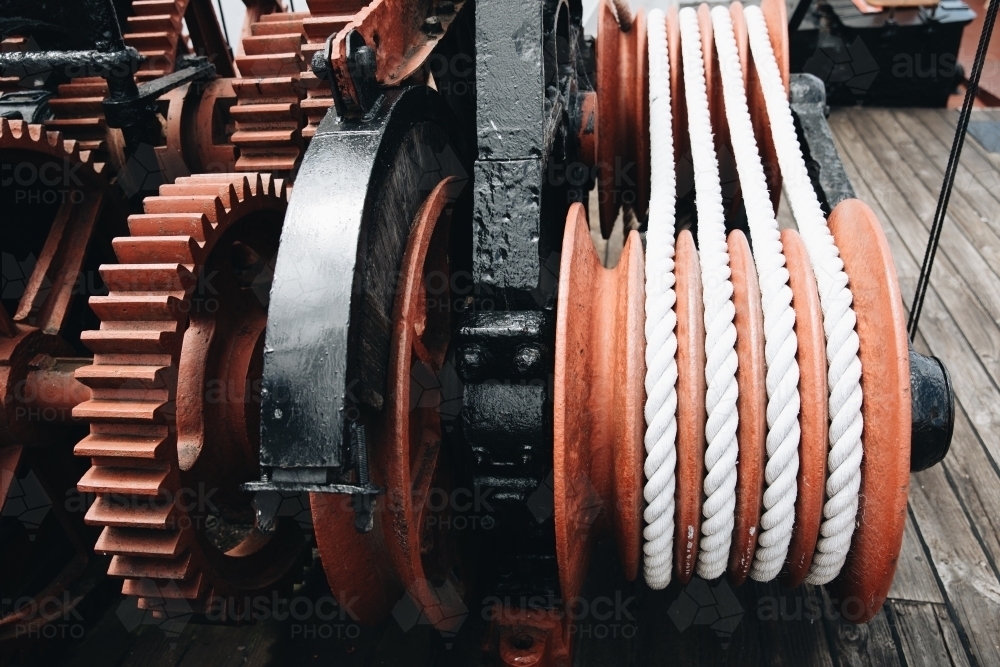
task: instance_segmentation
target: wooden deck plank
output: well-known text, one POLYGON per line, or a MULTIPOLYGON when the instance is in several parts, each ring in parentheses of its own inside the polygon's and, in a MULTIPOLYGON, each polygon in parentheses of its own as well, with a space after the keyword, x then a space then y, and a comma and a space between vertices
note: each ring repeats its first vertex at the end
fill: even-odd
MULTIPOLYGON (((968 135, 956 173, 956 187, 953 191, 968 199, 978 212, 981 220, 996 232, 1000 230, 1000 219, 993 215, 1000 204, 1000 170, 994 168, 981 156, 981 147, 968 135)), ((918 149, 922 150, 936 167, 938 186, 931 190, 932 194, 938 194, 951 149, 951 138, 942 137, 940 132, 949 128, 937 113, 927 110, 917 113, 912 113, 894 110, 892 114, 905 132, 912 136, 918 149), (931 130, 926 122, 938 119, 937 132, 931 130)))
MULTIPOLYGON (((911 488, 911 502, 920 532, 932 556, 934 566, 961 623, 961 631, 980 664, 995 664, 1000 657, 994 641, 1000 616, 1000 599, 997 595, 997 577, 970 522, 970 517, 947 480, 945 471, 953 462, 947 458, 945 465, 914 477, 914 487, 925 478, 932 480, 933 499, 929 498, 926 483, 922 488, 911 488)), ((866 177, 881 170, 881 165, 854 130, 853 123, 833 122, 844 161, 861 198, 873 202, 885 202, 892 215, 877 211, 887 228, 893 227, 895 233, 888 234, 905 294, 911 295, 918 264, 906 246, 923 226, 913 227, 919 220, 887 174, 880 174, 883 187, 872 190, 870 178, 858 179, 858 172, 863 169, 866 177)), ((996 423, 990 413, 997 402, 997 391, 984 370, 983 365, 935 291, 941 282, 935 279, 928 294, 922 326, 922 333, 932 351, 944 359, 951 369, 960 403, 968 402, 985 410, 976 414, 986 418, 978 430, 982 434, 994 432, 996 423)), ((970 433, 957 430, 952 454, 976 456, 976 447, 970 433)), ((998 483, 991 465, 987 465, 986 486, 996 488, 998 483)), ((953 292, 948 294, 950 310, 961 318, 969 309, 954 307, 953 292)), ((993 529, 976 517, 981 534, 993 529)), ((954 271, 956 282, 947 284, 945 289, 964 283, 954 271)))
POLYGON ((896 574, 889 592, 889 598, 917 602, 944 603, 944 597, 935 579, 926 555, 920 542, 912 519, 908 515, 904 535, 904 539, 896 574))
MULTIPOLYGON (((1000 167, 1000 154, 992 153, 988 151, 974 139, 966 142, 966 148, 970 148, 969 155, 963 150, 961 163, 971 174, 984 178, 981 182, 987 189, 991 189, 991 185, 998 179, 997 172, 1000 167)), ((927 127, 931 134, 937 137, 937 142, 949 151, 958 119, 958 113, 954 111, 942 110, 911 110, 912 116, 927 127)), ((978 120, 990 120, 985 117, 979 117, 978 120)), ((972 120, 977 119, 975 112, 972 120)))
MULTIPOLYGON (((825 620, 835 663, 839 667, 892 666, 903 665, 885 613, 884 609, 866 624, 855 624, 840 620, 825 620)), ((837 610, 838 602, 832 599, 824 592, 828 610, 837 610)))
MULTIPOLYGON (((900 116, 888 110, 870 110, 865 114, 872 122, 867 124, 876 139, 879 131, 923 183, 924 188, 919 188, 915 182, 911 190, 921 192, 919 203, 918 213, 922 219, 932 220, 936 209, 938 196, 949 154, 941 145, 931 142, 929 134, 921 123, 900 121, 900 116)), ((994 214, 1000 202, 975 179, 960 168, 956 176, 956 183, 949 201, 948 215, 959 224, 987 262, 994 264, 1000 257, 1000 220, 994 214)), ((873 143, 873 150, 882 153, 873 143)))
MULTIPOLYGON (((959 194, 952 197, 953 205, 949 208, 941 238, 940 247, 956 265, 966 268, 964 277, 996 319, 1000 312, 1000 238, 984 225, 977 214, 973 217, 959 194)), ((881 129, 861 114, 851 114, 850 119, 857 139, 851 149, 866 149, 868 155, 881 166, 884 178, 879 178, 880 188, 897 195, 897 205, 887 211, 893 217, 904 208, 909 208, 926 232, 916 234, 925 246, 938 198, 927 189, 934 184, 922 184, 920 170, 900 154, 897 148, 887 140, 881 129), (856 145, 859 140, 864 146, 856 145)), ((920 164, 919 158, 913 157, 914 161, 920 164)))
POLYGON ((936 467, 916 474, 911 485, 910 502, 923 540, 931 552, 936 570, 948 594, 948 600, 955 612, 969 648, 980 665, 1000 665, 1000 586, 968 523, 966 515, 946 479, 943 467, 936 467))
POLYGON ((893 600, 888 603, 895 627, 908 667, 969 667, 968 658, 959 644, 957 652, 948 644, 947 637, 954 636, 954 627, 944 605, 898 601, 893 600))
MULTIPOLYGON (((923 320, 925 328, 942 317, 954 320, 962 330, 946 336, 932 337, 931 350, 944 360, 951 370, 956 387, 963 386, 959 394, 964 406, 975 405, 969 398, 985 402, 992 411, 1000 401, 995 350, 1000 349, 1000 330, 989 316, 981 310, 968 286, 946 257, 942 256, 937 265, 932 283, 936 292, 947 294, 947 312, 927 311, 927 319, 923 320), (959 345, 963 333, 968 340, 968 345, 959 345), (978 356, 979 364, 973 362, 973 355, 978 356)), ((963 412, 957 420, 953 448, 944 465, 970 515, 992 563, 1000 562, 1000 539, 997 534, 997 516, 1000 512, 1000 476, 995 457, 985 456, 987 450, 997 451, 1000 443, 986 443, 967 421, 963 412)), ((890 238, 890 244, 899 239, 911 247, 909 254, 897 247, 893 248, 904 296, 909 299, 918 270, 917 259, 922 256, 922 244, 918 244, 910 224, 905 233, 890 238)), ((886 218, 891 225, 905 224, 909 217, 905 207, 896 207, 892 218, 886 218)), ((988 418, 979 430, 984 437, 994 438, 995 418, 988 418)), ((855 144, 847 148, 845 154, 858 152, 855 144)))

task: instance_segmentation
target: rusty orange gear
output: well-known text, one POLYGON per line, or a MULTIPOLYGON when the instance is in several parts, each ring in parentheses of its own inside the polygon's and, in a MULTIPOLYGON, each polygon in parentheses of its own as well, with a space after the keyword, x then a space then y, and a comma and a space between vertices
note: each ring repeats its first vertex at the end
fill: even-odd
MULTIPOLYGON (((107 83, 101 77, 82 77, 60 85, 55 96, 48 102, 56 118, 45 122, 48 128, 61 131, 68 137, 78 139, 84 150, 107 151, 113 164, 120 168, 121 162, 119 133, 106 126, 102 104, 108 93, 107 83)), ((138 83, 163 76, 174 71, 179 42, 182 38, 183 18, 190 0, 133 0, 132 5, 133 14, 127 18, 123 36, 126 45, 134 47, 146 59, 134 76, 138 83)))
POLYGON ((232 141, 241 151, 236 167, 240 171, 271 171, 291 176, 324 115, 333 103, 331 88, 308 69, 314 53, 322 49, 327 37, 343 28, 367 3, 354 0, 323 1, 313 0, 309 4, 311 12, 278 12, 260 15, 248 21, 236 60, 241 76, 233 84, 239 102, 230 110, 237 126, 232 141))
POLYGON ((101 329, 84 333, 83 341, 95 354, 95 364, 78 370, 77 379, 91 388, 94 398, 77 406, 73 415, 91 422, 91 433, 76 446, 76 455, 90 457, 93 465, 78 483, 79 491, 97 494, 85 521, 104 527, 95 549, 114 556, 108 573, 125 579, 123 593, 138 596, 143 607, 209 613, 214 602, 237 599, 282 583, 294 570, 304 543, 296 526, 284 522, 272 536, 262 533, 253 521, 249 499, 240 492, 240 484, 259 475, 259 391, 270 276, 287 204, 285 182, 262 173, 185 176, 144 201, 144 213, 129 217, 131 235, 113 241, 120 264, 101 267, 110 295, 91 298, 91 306, 101 320, 101 329), (227 534, 213 528, 213 520, 237 529, 227 534))
POLYGON ((0 507, 4 508, 13 485, 24 513, 3 511, 0 556, 4 564, 2 584, 6 595, 18 600, 12 608, 6 601, 0 616, 0 654, 6 655, 9 645, 44 636, 41 628, 54 619, 63 618, 96 586, 101 565, 91 552, 94 539, 80 517, 55 500, 73 488, 81 470, 68 445, 79 438, 80 426, 70 421, 72 406, 89 396, 89 390, 74 380, 73 370, 88 360, 72 358, 78 322, 74 315, 78 282, 88 254, 105 236, 123 232, 127 213, 103 174, 105 165, 91 162, 91 151, 81 151, 79 142, 63 139, 61 134, 24 121, 0 119, 0 148, 6 166, 12 166, 14 184, 4 184, 7 196, 19 189, 37 197, 28 204, 36 219, 24 220, 15 201, 4 201, 4 209, 18 227, 9 229, 4 250, 15 252, 22 226, 38 227, 38 246, 30 251, 38 254, 18 298, 0 306, 0 507), (52 187, 35 189, 34 180, 19 185, 22 174, 41 172, 52 187), (34 614, 43 599, 55 602, 53 614, 34 614), (53 203, 51 220, 37 219, 46 210, 44 203, 53 203))

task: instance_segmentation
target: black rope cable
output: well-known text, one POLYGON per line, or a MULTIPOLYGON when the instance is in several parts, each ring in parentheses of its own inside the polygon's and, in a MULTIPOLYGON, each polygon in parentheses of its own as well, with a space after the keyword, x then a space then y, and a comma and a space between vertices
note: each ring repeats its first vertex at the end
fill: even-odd
POLYGON ((228 47, 229 47, 231 53, 231 45, 229 40, 228 29, 226 23, 225 14, 222 7, 221 0, 216 0, 218 10, 218 14, 222 24, 223 33, 228 47))
POLYGON ((991 0, 986 15, 966 93, 955 134, 930 234, 909 317, 908 332, 911 342, 915 338, 935 256, 938 246, 957 170, 958 164, 966 135, 974 101, 976 97, 989 43, 1000 4, 1000 0, 991 0))

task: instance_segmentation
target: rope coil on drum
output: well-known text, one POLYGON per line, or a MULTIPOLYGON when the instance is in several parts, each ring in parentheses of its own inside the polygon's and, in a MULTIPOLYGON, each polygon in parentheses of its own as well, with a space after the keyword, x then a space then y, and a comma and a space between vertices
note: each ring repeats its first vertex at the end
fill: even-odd
POLYGON ((862 414, 861 363, 858 357, 859 341, 855 327, 857 320, 852 304, 853 298, 839 253, 811 184, 795 131, 790 109, 769 38, 764 17, 759 8, 749 7, 745 11, 751 51, 759 72, 780 166, 786 185, 790 206, 809 254, 819 288, 827 345, 830 418, 830 449, 828 461, 827 497, 817 550, 807 581, 813 584, 824 584, 835 578, 845 563, 855 526, 861 477, 863 419, 862 414))
POLYGON ((729 66, 740 64, 730 11, 718 5, 712 11, 714 31, 721 67, 726 114, 744 197, 763 303, 764 330, 767 371, 767 449, 768 461, 765 474, 767 485, 763 498, 764 509, 751 576, 758 581, 770 581, 778 574, 787 556, 794 518, 800 429, 798 422, 799 402, 798 388, 799 372, 796 360, 797 340, 794 329, 795 315, 791 305, 792 295, 778 228, 754 134, 740 67, 729 66))
POLYGON ((718 577, 725 571, 731 541, 736 500, 735 492, 738 449, 736 434, 739 417, 736 405, 738 394, 736 375, 737 365, 735 315, 718 163, 714 146, 697 15, 694 9, 687 7, 679 12, 684 80, 694 169, 699 242, 705 311, 707 397, 706 450, 702 534, 698 558, 698 574, 707 579, 718 577))
POLYGON ((670 68, 664 13, 660 10, 652 10, 648 18, 651 178, 651 193, 646 241, 647 266, 645 304, 646 369, 645 384, 647 398, 644 409, 647 427, 644 438, 646 453, 644 469, 647 481, 645 487, 644 570, 647 583, 654 589, 664 588, 671 580, 674 529, 677 416, 677 351, 674 261, 675 207, 676 183, 670 89, 670 68))
POLYGON ((858 513, 862 455, 862 398, 857 319, 843 261, 809 179, 765 17, 759 7, 713 8, 707 38, 694 8, 683 8, 678 14, 681 64, 669 60, 670 19, 660 11, 651 12, 648 20, 651 192, 646 259, 646 387, 644 572, 651 589, 665 588, 675 571, 686 581, 676 542, 682 538, 684 483, 678 462, 684 455, 678 433, 678 335, 687 315, 677 301, 683 268, 675 262, 676 186, 672 103, 685 105, 694 173, 700 269, 704 304, 705 438, 700 537, 688 542, 697 550, 697 574, 712 579, 737 567, 757 581, 771 581, 784 571, 788 581, 799 582, 793 558, 808 583, 828 583, 837 577, 846 562, 858 513), (754 323, 739 325, 741 289, 762 312, 763 355, 766 366, 766 465, 762 465, 761 498, 750 498, 754 485, 741 478, 753 451, 743 440, 743 406, 744 374, 753 371, 753 362, 744 358, 738 341, 754 323), (736 162, 754 252, 748 263, 732 254, 733 238, 727 245, 715 135, 728 136, 736 162), (773 140, 792 212, 802 235, 779 231, 757 142, 773 140), (800 376, 800 363, 821 354, 824 345, 826 388, 818 400, 804 401, 808 377, 800 376), (756 68, 762 100, 753 113, 767 113, 770 136, 755 136, 749 99, 750 67, 756 68), (711 77, 720 77, 728 134, 712 126, 708 87, 716 86, 711 77), (799 496, 809 474, 825 482, 825 496, 813 504, 822 517, 801 517, 810 500, 799 496), (816 441, 816 419, 823 420, 821 436, 829 444, 822 461, 803 461, 809 441, 816 441), (796 318, 808 310, 809 292, 819 290, 812 303, 822 330, 796 318), (714 43, 720 67, 710 69, 703 48, 714 43), (680 101, 671 98, 671 76, 683 77, 680 101), (748 268, 755 284, 746 290, 741 275, 748 268), (748 542, 752 559, 736 554, 748 542), (750 506, 751 527, 739 517, 750 506), (796 269, 786 261, 785 251, 795 254, 796 269), (802 429, 809 419, 813 422, 807 439, 802 429), (800 349, 800 331, 809 345, 800 349))

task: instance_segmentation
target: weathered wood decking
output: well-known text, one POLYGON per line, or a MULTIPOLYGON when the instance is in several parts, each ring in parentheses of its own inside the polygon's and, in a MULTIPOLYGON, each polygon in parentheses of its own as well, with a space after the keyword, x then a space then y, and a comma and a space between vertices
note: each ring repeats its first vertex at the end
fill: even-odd
MULTIPOLYGON (((959 403, 952 449, 944 464, 913 476, 907 529, 898 573, 884 610, 866 626, 850 625, 851 601, 835 600, 820 588, 804 587, 791 591, 776 585, 673 586, 661 594, 644 591, 598 575, 616 568, 612 559, 595 558, 589 598, 608 597, 610 615, 593 613, 581 626, 577 665, 769 665, 953 667, 1000 665, 1000 264, 1000 155, 986 153, 970 136, 966 144, 921 324, 917 348, 940 357, 950 369, 959 403)), ((61 663, 69 665, 172 666, 229 665, 477 665, 483 622, 471 616, 450 649, 427 625, 405 631, 392 619, 379 629, 363 630, 339 620, 271 621, 243 627, 184 626, 179 636, 171 637, 149 623, 127 631, 116 604, 88 629, 87 636, 61 663)), ((894 255, 906 305, 912 297, 957 116, 954 111, 849 109, 834 111, 829 118, 843 161, 860 198, 870 204, 882 221, 894 255)), ((302 594, 323 595, 321 576, 316 572, 302 594)), ((974 119, 1000 119, 1000 111, 978 111, 974 119)))

